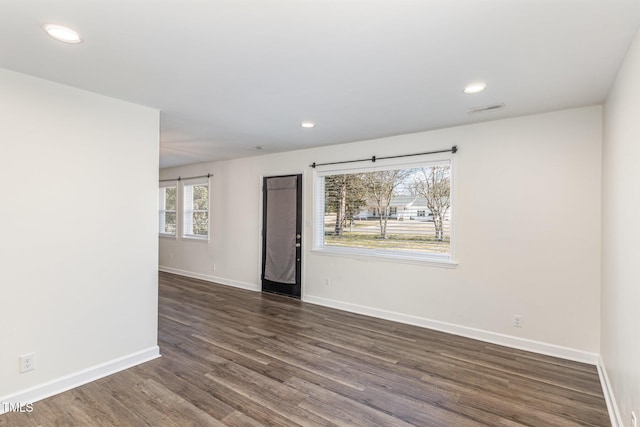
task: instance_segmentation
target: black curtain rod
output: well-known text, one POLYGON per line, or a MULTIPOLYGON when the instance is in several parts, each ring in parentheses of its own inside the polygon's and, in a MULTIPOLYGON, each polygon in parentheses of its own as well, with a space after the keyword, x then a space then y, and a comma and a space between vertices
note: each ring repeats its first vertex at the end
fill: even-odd
POLYGON ((175 179, 167 179, 159 180, 159 182, 164 182, 177 181, 194 179, 203 178, 209 178, 213 176, 214 175, 209 173, 205 175, 204 175, 188 177, 179 177, 175 179))
POLYGON ((432 154, 445 153, 450 152, 454 154, 457 152, 457 146, 452 146, 452 148, 447 150, 443 150, 427 152, 411 154, 391 156, 381 157, 372 156, 371 158, 354 160, 334 162, 322 163, 317 163, 315 162, 309 166, 313 168, 320 166, 330 165, 343 164, 368 161, 375 162, 377 160, 392 159, 432 154))

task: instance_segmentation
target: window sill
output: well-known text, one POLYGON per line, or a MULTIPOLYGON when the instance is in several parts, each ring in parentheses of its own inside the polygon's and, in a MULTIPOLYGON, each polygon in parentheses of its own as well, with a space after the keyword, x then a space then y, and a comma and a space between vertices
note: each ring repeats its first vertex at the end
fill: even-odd
POLYGON ((195 241, 208 242, 209 240, 209 236, 203 236, 189 235, 185 235, 181 237, 184 240, 195 241))
POLYGON ((365 251, 347 248, 313 248, 311 252, 318 255, 357 259, 368 261, 381 261, 386 262, 410 264, 446 268, 452 269, 458 267, 458 262, 443 257, 431 256, 427 256, 414 253, 395 253, 376 251, 365 251))
POLYGON ((160 239, 161 238, 175 240, 177 240, 177 236, 174 234, 162 234, 162 233, 158 235, 160 239))

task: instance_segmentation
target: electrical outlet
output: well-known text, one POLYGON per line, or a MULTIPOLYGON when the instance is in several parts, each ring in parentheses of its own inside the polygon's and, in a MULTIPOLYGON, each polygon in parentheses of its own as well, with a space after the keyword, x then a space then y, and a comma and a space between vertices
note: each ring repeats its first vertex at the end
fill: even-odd
POLYGON ((216 264, 214 264, 216 263, 212 264, 212 271, 214 271, 215 273, 216 269, 216 264))
POLYGON ((325 278, 324 285, 325 287, 329 287, 330 285, 330 280, 329 278, 325 278))
POLYGON ((634 412, 632 410, 631 415, 631 427, 638 427, 637 424, 637 418, 634 412))
POLYGON ((20 373, 22 373, 30 371, 35 369, 35 353, 29 353, 20 356, 20 373))
POLYGON ((523 325, 523 316, 521 315, 515 314, 514 317, 513 322, 513 326, 516 327, 521 328, 523 325))

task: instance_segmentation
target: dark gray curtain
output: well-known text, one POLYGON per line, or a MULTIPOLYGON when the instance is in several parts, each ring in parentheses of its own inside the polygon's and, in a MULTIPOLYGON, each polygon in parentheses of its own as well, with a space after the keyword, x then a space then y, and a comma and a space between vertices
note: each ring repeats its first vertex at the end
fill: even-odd
POLYGON ((267 207, 266 254, 264 278, 271 281, 288 284, 295 284, 296 280, 296 197, 297 193, 296 186, 296 177, 288 177, 268 178, 267 183, 267 207))

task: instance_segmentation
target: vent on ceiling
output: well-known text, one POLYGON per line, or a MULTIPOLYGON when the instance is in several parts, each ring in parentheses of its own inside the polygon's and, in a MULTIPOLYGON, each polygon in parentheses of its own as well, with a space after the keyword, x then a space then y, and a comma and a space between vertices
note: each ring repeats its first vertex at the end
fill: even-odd
POLYGON ((505 104, 503 103, 499 103, 501 104, 496 104, 492 105, 470 108, 468 111, 469 114, 483 112, 497 110, 505 108, 505 104))

